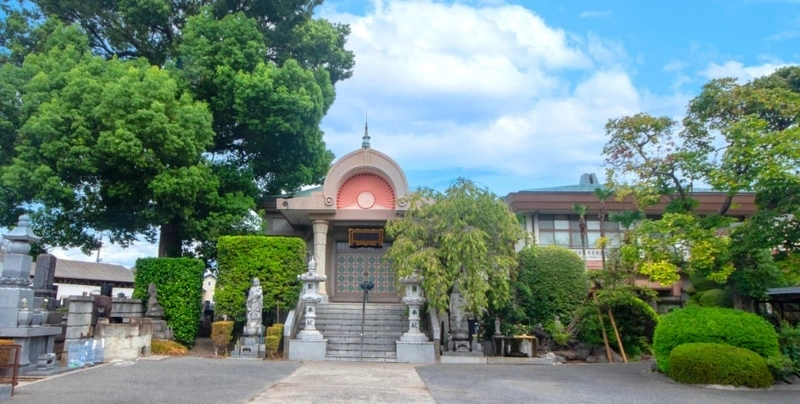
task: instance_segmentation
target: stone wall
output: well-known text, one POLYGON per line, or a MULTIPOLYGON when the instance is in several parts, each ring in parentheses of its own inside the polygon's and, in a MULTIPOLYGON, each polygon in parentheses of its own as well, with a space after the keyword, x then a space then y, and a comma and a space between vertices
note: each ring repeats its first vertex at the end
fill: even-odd
POLYGON ((141 299, 113 298, 110 314, 111 318, 98 318, 96 327, 92 325, 94 302, 94 296, 70 296, 65 337, 63 348, 62 363, 66 363, 70 346, 77 344, 82 344, 93 339, 97 340, 97 345, 104 347, 105 360, 116 359, 134 359, 141 355, 149 355, 153 328, 151 320, 143 318, 144 309, 141 299))
POLYGON ((104 350, 104 359, 106 362, 117 359, 128 360, 133 360, 141 356, 149 356, 151 345, 153 329, 152 322, 147 318, 131 318, 129 323, 109 323, 107 319, 103 318, 98 320, 95 332, 95 339, 102 342, 104 350))
POLYGON ((66 364, 68 354, 70 346, 82 343, 93 337, 92 317, 93 305, 93 296, 72 296, 69 302, 69 310, 67 316, 67 323, 62 358, 62 364, 66 364))

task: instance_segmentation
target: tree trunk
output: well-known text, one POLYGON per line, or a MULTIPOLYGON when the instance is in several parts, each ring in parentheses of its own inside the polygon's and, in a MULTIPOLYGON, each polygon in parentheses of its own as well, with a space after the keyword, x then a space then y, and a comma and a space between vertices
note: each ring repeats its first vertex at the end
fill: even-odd
POLYGON ((179 230, 178 219, 173 219, 168 223, 161 225, 160 230, 158 257, 180 257, 182 254, 182 241, 179 234, 179 230))

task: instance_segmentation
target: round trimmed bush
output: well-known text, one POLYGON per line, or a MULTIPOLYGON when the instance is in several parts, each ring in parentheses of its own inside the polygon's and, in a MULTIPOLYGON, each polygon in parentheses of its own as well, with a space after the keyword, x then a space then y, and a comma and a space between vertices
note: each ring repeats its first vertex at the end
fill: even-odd
POLYGON ((766 360, 751 350, 718 343, 688 343, 675 347, 669 356, 670 368, 670 377, 678 382, 690 384, 715 384, 752 387, 753 388, 765 388, 773 385, 773 377, 768 368, 766 360))
POLYGON ((584 263, 579 256, 567 248, 554 246, 525 248, 518 254, 519 270, 515 284, 517 305, 524 313, 526 322, 531 325, 540 324, 544 325, 558 315, 562 317, 562 321, 569 322, 575 311, 583 302, 588 292, 588 281, 584 263))
POLYGON ((754 314, 732 309, 713 307, 688 307, 683 309, 674 311, 662 317, 654 333, 654 342, 653 346, 659 369, 668 374, 670 373, 670 354, 675 347, 688 343, 702 342, 707 343, 720 343, 751 350, 764 358, 774 357, 779 355, 777 335, 773 327, 765 320, 754 314))
MULTIPOLYGON (((629 357, 635 357, 645 353, 650 353, 654 332, 659 319, 658 315, 649 304, 637 297, 632 293, 623 291, 601 291, 598 295, 598 304, 602 313, 606 330, 611 346, 619 352, 619 349, 610 320, 606 314, 611 310, 620 334, 625 351, 629 357)), ((580 316, 578 339, 583 342, 592 345, 603 345, 602 332, 597 315, 596 305, 588 305, 581 311, 580 316)))

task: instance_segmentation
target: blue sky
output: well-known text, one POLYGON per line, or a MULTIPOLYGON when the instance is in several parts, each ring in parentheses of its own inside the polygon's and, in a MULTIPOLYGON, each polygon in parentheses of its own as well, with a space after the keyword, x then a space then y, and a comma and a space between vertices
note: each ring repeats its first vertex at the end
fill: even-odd
MULTIPOLYGON (((339 157, 361 146, 365 110, 368 106, 372 147, 391 155, 405 170, 410 186, 443 189, 459 176, 474 180, 500 195, 524 189, 575 184, 583 172, 595 172, 603 180, 601 149, 605 142, 604 125, 608 119, 643 112, 680 118, 688 101, 712 78, 735 77, 744 81, 772 72, 776 67, 800 63, 800 0, 546 1, 383 1, 327 0, 317 13, 326 19, 351 24, 352 33, 346 46, 356 53, 354 77, 337 85, 337 100, 322 123, 328 147, 339 157)), ((100 252, 103 261, 132 266, 136 257, 156 254, 155 246, 143 245, 125 251, 113 245, 100 252)), ((75 251, 54 253, 72 259, 94 260, 75 251)))
POLYGON ((595 172, 603 178, 601 150, 605 140, 603 125, 608 119, 639 112, 680 117, 688 100, 711 78, 730 76, 746 81, 785 65, 800 62, 800 1, 739 0, 653 1, 341 1, 326 1, 319 14, 331 20, 349 23, 353 31, 347 46, 357 55, 354 77, 337 85, 337 100, 322 124, 329 147, 339 156, 359 146, 365 107, 369 107, 372 146, 394 157, 406 171, 411 186, 426 186, 442 189, 459 176, 474 179, 501 196, 517 190, 576 183, 583 172, 595 172))

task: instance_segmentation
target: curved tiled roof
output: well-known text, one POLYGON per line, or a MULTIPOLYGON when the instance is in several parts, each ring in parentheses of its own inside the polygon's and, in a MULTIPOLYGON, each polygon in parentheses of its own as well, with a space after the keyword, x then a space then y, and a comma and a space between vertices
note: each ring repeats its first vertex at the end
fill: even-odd
MULTIPOLYGON (((114 264, 56 259, 55 278, 65 279, 88 280, 105 282, 134 283, 134 275, 132 271, 121 265, 114 264)), ((35 264, 32 264, 31 273, 33 275, 35 271, 35 264)))

